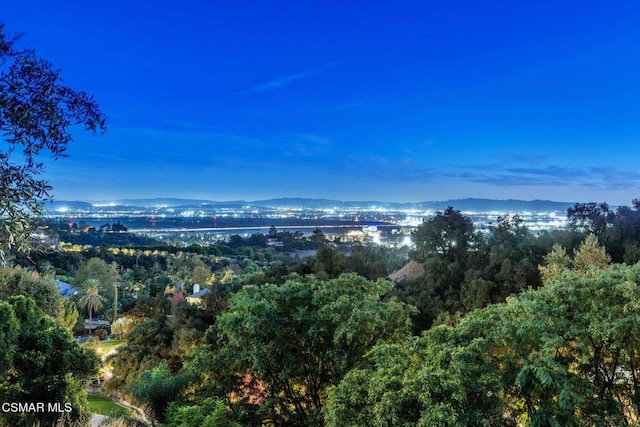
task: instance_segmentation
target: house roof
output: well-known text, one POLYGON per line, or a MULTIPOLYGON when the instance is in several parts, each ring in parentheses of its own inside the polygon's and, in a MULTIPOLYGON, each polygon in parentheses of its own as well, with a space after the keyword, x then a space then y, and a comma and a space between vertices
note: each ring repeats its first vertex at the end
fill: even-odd
POLYGON ((198 292, 191 295, 188 295, 188 298, 201 298, 210 293, 212 292, 208 289, 203 289, 198 292))
POLYGON ((407 264, 400 269, 394 272, 388 276, 388 279, 402 286, 417 280, 424 276, 424 272, 425 273, 423 264, 417 262, 412 260, 407 264))
POLYGON ((55 279, 55 283, 58 289, 59 294, 64 297, 68 297, 73 295, 73 294, 78 290, 71 285, 71 284, 55 279))

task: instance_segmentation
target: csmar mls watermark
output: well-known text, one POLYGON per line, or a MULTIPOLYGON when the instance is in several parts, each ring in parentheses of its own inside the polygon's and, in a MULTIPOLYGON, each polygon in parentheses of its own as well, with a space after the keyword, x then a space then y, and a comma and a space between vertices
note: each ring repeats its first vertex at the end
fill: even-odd
POLYGON ((72 404, 68 402, 3 402, 0 406, 0 412, 5 413, 62 413, 66 412, 67 413, 72 411, 72 404))

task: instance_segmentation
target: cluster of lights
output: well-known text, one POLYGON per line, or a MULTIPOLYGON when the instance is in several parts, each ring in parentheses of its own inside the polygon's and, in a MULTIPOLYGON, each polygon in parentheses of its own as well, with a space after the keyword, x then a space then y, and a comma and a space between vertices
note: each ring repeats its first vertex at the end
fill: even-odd
MULTIPOLYGON (((389 208, 379 205, 338 207, 309 207, 273 206, 263 207, 248 205, 231 206, 199 205, 176 207, 160 205, 144 208, 106 203, 74 207, 70 205, 59 206, 48 212, 47 217, 89 221, 93 219, 95 224, 117 218, 124 220, 128 218, 150 218, 152 226, 156 228, 156 220, 160 218, 213 218, 212 228, 200 230, 212 235, 218 227, 218 220, 222 224, 225 218, 253 218, 289 220, 294 219, 313 220, 321 224, 323 220, 329 222, 342 221, 352 224, 351 228, 358 227, 365 240, 377 243, 384 243, 378 230, 359 227, 356 224, 379 223, 393 224, 399 228, 397 244, 404 246, 412 246, 410 233, 425 220, 435 215, 436 211, 432 209, 411 209, 389 208)), ((530 230, 537 231, 565 227, 567 220, 563 214, 556 212, 518 212, 519 216, 530 230)), ((492 211, 485 212, 477 211, 463 211, 463 214, 468 215, 479 230, 486 231, 495 223, 498 216, 504 216, 506 212, 492 211)), ((286 226, 278 225, 280 230, 297 228, 295 225, 286 226)), ((237 230, 238 234, 247 233, 247 230, 237 230)), ((196 227, 192 232, 199 232, 196 227)), ((182 233, 186 230, 175 230, 182 233)))

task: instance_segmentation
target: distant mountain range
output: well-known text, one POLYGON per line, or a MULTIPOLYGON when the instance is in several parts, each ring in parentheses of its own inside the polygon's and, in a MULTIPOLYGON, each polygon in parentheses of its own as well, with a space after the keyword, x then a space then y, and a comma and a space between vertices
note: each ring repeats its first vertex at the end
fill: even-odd
POLYGON ((374 207, 403 210, 413 209, 424 210, 428 209, 437 210, 442 210, 450 206, 462 211, 496 212, 526 212, 564 211, 575 204, 571 202, 560 202, 544 200, 503 200, 472 198, 418 202, 414 203, 408 202, 403 203, 374 201, 343 201, 324 199, 302 198, 281 198, 253 201, 214 201, 198 199, 164 198, 152 198, 150 199, 125 199, 114 201, 89 202, 83 201, 55 201, 45 207, 52 209, 66 207, 71 209, 90 210, 98 206, 146 207, 168 207, 183 208, 206 207, 212 208, 219 207, 226 207, 230 208, 252 206, 266 208, 292 208, 323 209, 338 208, 347 209, 351 208, 370 209, 374 207))

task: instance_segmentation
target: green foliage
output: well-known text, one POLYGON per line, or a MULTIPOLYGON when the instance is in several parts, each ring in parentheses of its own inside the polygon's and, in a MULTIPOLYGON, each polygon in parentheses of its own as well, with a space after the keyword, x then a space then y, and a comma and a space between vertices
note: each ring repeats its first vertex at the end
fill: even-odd
POLYGON ((75 342, 66 328, 58 324, 37 307, 33 300, 23 296, 16 296, 0 304, 0 335, 2 335, 2 355, 0 367, 3 374, 0 381, 0 399, 4 402, 59 402, 72 404, 72 411, 68 414, 55 412, 39 413, 18 413, 6 412, 0 413, 0 423, 15 426, 30 426, 37 422, 47 425, 55 422, 65 415, 67 421, 87 421, 86 405, 83 388, 87 381, 97 373, 97 359, 93 354, 83 349, 75 342))
POLYGON ((88 280, 96 280, 93 285, 98 285, 99 293, 110 301, 112 301, 114 296, 114 290, 113 285, 117 280, 117 273, 113 265, 109 265, 99 258, 93 257, 80 265, 75 275, 72 283, 77 287, 82 288, 86 288, 86 284, 88 280))
POLYGON ((584 274, 588 273, 593 269, 599 269, 607 267, 611 261, 611 257, 606 252, 605 248, 599 244, 598 239, 594 234, 589 234, 581 244, 579 248, 575 252, 573 260, 573 271, 584 274))
POLYGON ((613 262, 632 264, 640 261, 640 203, 639 199, 634 199, 631 207, 619 205, 614 213, 606 203, 579 203, 568 209, 567 216, 570 222, 570 228, 583 238, 589 234, 594 234, 600 243, 604 245, 608 254, 613 262))
POLYGON ((570 267, 570 260, 566 252, 566 249, 556 243, 554 244, 550 253, 544 257, 545 266, 538 266, 543 282, 545 282, 553 280, 570 267))
POLYGON ((37 306, 47 314, 56 317, 60 315, 63 309, 63 298, 59 296, 57 288, 52 277, 44 277, 38 273, 19 267, 0 267, 0 293, 3 299, 7 299, 11 296, 24 295, 34 300, 37 306))
POLYGON ((607 253, 605 248, 599 244, 598 239, 594 234, 589 234, 582 242, 578 248, 574 250, 574 255, 573 260, 569 258, 564 248, 556 243, 549 254, 544 257, 546 265, 538 267, 544 282, 550 282, 558 279, 559 276, 570 268, 574 272, 585 275, 594 274, 599 269, 607 268, 611 261, 611 257, 607 253))
POLYGON ((394 271, 400 269, 407 261, 407 250, 403 249, 392 249, 385 246, 373 244, 367 245, 359 245, 354 247, 350 256, 346 258, 346 266, 348 271, 356 273, 371 280, 387 277, 394 271))
POLYGON ((181 406, 174 404, 170 405, 167 411, 167 426, 178 427, 240 427, 240 424, 229 420, 229 414, 224 401, 220 400, 215 401, 210 398, 208 398, 198 405, 189 405, 181 406))
POLYGON ((113 377, 106 384, 108 390, 116 390, 126 385, 137 381, 142 372, 151 370, 161 363, 170 360, 172 334, 166 323, 166 315, 135 324, 127 339, 127 343, 118 348, 118 352, 109 359, 109 363, 113 366, 113 377))
POLYGON ((88 310, 89 318, 89 332, 92 333, 92 324, 93 314, 100 311, 103 307, 107 299, 100 295, 99 282, 97 279, 87 279, 83 284, 82 294, 81 295, 77 302, 79 308, 83 310, 88 310))
MULTIPOLYGON (((179 253, 177 256, 168 258, 167 263, 168 270, 176 279, 182 283, 195 283, 192 279, 194 272, 199 281, 204 276, 203 272, 209 269, 203 261, 200 255, 179 253)), ((207 275, 207 281, 208 279, 210 275, 207 275)), ((204 285, 206 281, 200 284, 204 285)))
POLYGON ((111 328, 111 332, 115 335, 121 336, 125 336, 131 332, 135 323, 131 318, 124 316, 119 318, 114 322, 112 323, 111 328))
POLYGON ((536 238, 531 234, 517 215, 498 217, 497 223, 491 226, 488 235, 476 233, 470 219, 452 208, 448 208, 444 213, 439 213, 433 218, 423 223, 414 234, 417 249, 411 254, 414 259, 421 260, 424 271, 423 279, 399 288, 398 295, 402 300, 416 306, 419 310, 414 319, 414 332, 418 334, 435 324, 451 322, 468 312, 492 303, 501 302, 508 296, 529 288, 538 288, 541 282, 537 266, 543 261, 544 254, 548 252, 551 240, 536 238))
POLYGON ((572 207, 567 210, 567 217, 572 227, 578 230, 588 232, 586 233, 594 234, 598 237, 603 238, 608 225, 612 222, 615 215, 610 209, 608 203, 597 203, 592 202, 588 203, 577 203, 572 207))
POLYGON ((198 427, 202 426, 204 419, 203 409, 202 409, 201 405, 178 406, 173 403, 168 406, 167 413, 167 425, 179 427, 198 427))
MULTIPOLYGON (((419 311, 414 320, 414 326, 415 332, 419 332, 431 326, 438 316, 444 313, 452 314, 464 309, 461 304, 463 299, 460 294, 465 277, 470 269, 470 250, 476 247, 480 239, 475 233, 475 229, 470 219, 449 206, 444 212, 437 212, 435 217, 425 221, 418 227, 413 236, 416 248, 410 256, 415 260, 422 262, 425 272, 421 282, 401 290, 400 295, 404 301, 416 306, 419 311)), ((472 286, 476 289, 478 282, 476 281, 472 286)))
POLYGON ((346 257, 336 249, 330 246, 326 245, 319 248, 314 259, 313 269, 313 273, 320 278, 326 279, 331 278, 335 278, 346 271, 346 257))
POLYGON ((417 228, 413 235, 413 239, 416 246, 413 256, 417 261, 425 261, 429 256, 438 255, 444 257, 447 261, 454 262, 464 256, 468 248, 473 245, 475 229, 472 222, 469 217, 461 214, 462 213, 450 206, 443 212, 438 211, 434 217, 424 222, 417 228))
MULTIPOLYGON (((218 327, 225 344, 221 352, 230 360, 236 361, 236 370, 241 376, 250 375, 264 394, 245 396, 256 404, 264 419, 278 424, 299 425, 317 425, 321 422, 320 411, 326 398, 326 389, 333 384, 337 384, 345 373, 362 363, 364 354, 378 342, 397 342, 408 337, 412 308, 393 299, 383 300, 393 286, 390 282, 380 281, 372 282, 350 273, 331 280, 323 281, 311 276, 293 276, 282 285, 246 286, 231 298, 228 311, 218 317, 218 327)), ((241 396, 248 390, 236 389, 236 394, 241 396)))
POLYGON ((640 400, 640 266, 614 266, 601 270, 591 270, 589 275, 567 272, 537 290, 528 290, 506 301, 468 314, 454 326, 439 326, 426 331, 422 337, 411 339, 402 344, 377 346, 368 354, 373 365, 359 367, 347 374, 338 387, 331 389, 325 411, 327 425, 421 425, 425 426, 450 425, 486 426, 505 425, 556 426, 606 426, 631 425, 637 420, 640 400))
POLYGON ((144 406, 146 414, 152 419, 162 422, 166 420, 165 412, 170 402, 176 399, 182 390, 186 387, 188 380, 185 376, 172 376, 163 363, 149 371, 144 371, 140 376, 139 380, 126 386, 126 392, 132 396, 135 402, 144 406))
POLYGON ((88 131, 105 130, 105 118, 92 98, 83 92, 76 91, 62 84, 57 70, 53 69, 51 64, 40 58, 30 49, 16 49, 15 44, 16 40, 6 35, 4 26, 0 23, 0 131, 7 146, 0 153, 0 260, 4 260, 4 252, 9 249, 28 250, 27 238, 32 227, 31 219, 42 214, 42 200, 48 198, 51 188, 44 179, 37 179, 44 167, 37 155, 47 151, 56 159, 63 155, 68 144, 72 139, 70 129, 74 124, 82 124, 88 131))
POLYGON ((195 284, 199 284, 203 285, 207 284, 211 277, 212 272, 208 267, 200 265, 194 267, 191 277, 191 281, 195 284))
POLYGON ((495 317, 486 312, 487 317, 480 322, 469 323, 464 317, 455 327, 441 325, 426 331, 421 338, 412 338, 403 343, 377 346, 367 355, 372 364, 348 373, 340 385, 330 390, 328 401, 325 410, 325 420, 328 426, 350 425, 359 426, 413 425, 420 426, 485 426, 506 425, 500 421, 506 407, 499 398, 500 377, 496 375, 496 369, 489 361, 491 357, 491 340, 477 333, 489 331, 495 317))
POLYGON ((227 409, 225 403, 219 400, 215 402, 213 411, 204 418, 202 425, 202 427, 240 427, 240 424, 230 421, 227 409))
POLYGON ((101 421, 99 425, 101 427, 148 427, 149 425, 147 422, 143 421, 136 417, 131 415, 125 414, 120 414, 116 415, 112 415, 101 421))
POLYGON ((56 320, 63 326, 72 331, 77 323, 79 315, 76 305, 69 299, 64 299, 62 304, 62 308, 56 320))
POLYGON ((172 337, 170 356, 175 360, 179 360, 184 356, 189 354, 195 347, 206 343, 208 338, 207 333, 211 325, 215 324, 216 316, 222 312, 226 306, 227 294, 218 287, 214 287, 209 294, 204 297, 201 304, 190 304, 185 301, 172 305, 171 314, 167 321, 167 326, 170 330, 172 337))
POLYGON ((11 305, 2 301, 0 304, 0 378, 5 378, 13 365, 13 358, 18 347, 17 339, 18 339, 20 324, 16 318, 14 311, 11 305))
POLYGON ((534 424, 544 422, 556 422, 560 425, 620 425, 636 416, 626 413, 637 400, 635 379, 637 375, 637 354, 640 306, 637 302, 640 279, 638 267, 617 266, 606 270, 593 270, 588 277, 580 273, 567 274, 548 284, 537 292, 526 292, 520 298, 509 301, 499 334, 512 351, 505 358, 516 387, 509 390, 513 399, 522 404, 521 417, 534 424))

